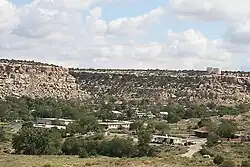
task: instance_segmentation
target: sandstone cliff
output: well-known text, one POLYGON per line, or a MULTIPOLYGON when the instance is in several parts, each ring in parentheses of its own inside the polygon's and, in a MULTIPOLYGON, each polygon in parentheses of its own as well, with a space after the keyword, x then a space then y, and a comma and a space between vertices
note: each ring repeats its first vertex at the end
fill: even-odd
POLYGON ((4 98, 7 96, 18 96, 16 97, 25 96, 35 98, 50 97, 66 99, 83 99, 87 96, 86 93, 79 89, 79 86, 75 82, 75 78, 69 74, 68 69, 62 67, 45 64, 32 62, 20 61, 16 61, 0 60, 0 98, 4 98))

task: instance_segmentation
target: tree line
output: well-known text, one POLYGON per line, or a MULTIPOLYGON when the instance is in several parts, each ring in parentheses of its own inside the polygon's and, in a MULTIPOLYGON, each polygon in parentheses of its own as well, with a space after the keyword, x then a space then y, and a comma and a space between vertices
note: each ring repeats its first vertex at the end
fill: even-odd
POLYGON ((112 139, 104 139, 103 136, 98 133, 86 137, 82 136, 77 137, 73 136, 65 138, 65 132, 62 130, 54 129, 50 129, 34 128, 29 124, 25 124, 19 132, 13 136, 12 143, 14 149, 16 154, 37 155, 77 155, 82 158, 101 155, 111 157, 132 157, 153 156, 157 154, 157 149, 149 144, 152 138, 152 133, 145 130, 143 130, 137 133, 138 137, 138 142, 136 142, 131 138, 127 137, 121 138, 116 137, 112 139))

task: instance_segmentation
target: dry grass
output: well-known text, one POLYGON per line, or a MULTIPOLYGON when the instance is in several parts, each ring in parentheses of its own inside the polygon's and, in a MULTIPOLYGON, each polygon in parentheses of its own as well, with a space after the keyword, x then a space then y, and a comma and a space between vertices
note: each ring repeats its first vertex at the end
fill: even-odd
POLYGON ((135 167, 203 167, 201 166, 208 167, 213 167, 212 159, 194 159, 182 158, 178 156, 172 156, 170 155, 163 158, 135 158, 137 159, 114 158, 100 157, 83 159, 73 156, 34 156, 14 155, 10 155, 6 154, 4 155, 0 155, 0 166, 3 167, 45 167, 46 164, 49 167, 84 167, 88 166, 97 167, 128 167, 126 166, 135 167))

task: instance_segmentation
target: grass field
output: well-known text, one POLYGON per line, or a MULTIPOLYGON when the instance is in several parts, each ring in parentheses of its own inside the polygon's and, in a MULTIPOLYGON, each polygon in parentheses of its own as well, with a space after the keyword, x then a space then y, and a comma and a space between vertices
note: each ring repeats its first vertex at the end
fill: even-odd
POLYGON ((212 159, 193 159, 183 158, 176 156, 170 156, 162 158, 142 158, 130 159, 120 158, 122 159, 117 158, 97 157, 93 158, 81 159, 77 157, 73 156, 34 156, 14 155, 4 154, 0 156, 0 166, 3 167, 45 167, 46 165, 49 167, 83 167, 87 166, 98 167, 129 167, 127 166, 134 167, 206 167, 213 167, 212 159))

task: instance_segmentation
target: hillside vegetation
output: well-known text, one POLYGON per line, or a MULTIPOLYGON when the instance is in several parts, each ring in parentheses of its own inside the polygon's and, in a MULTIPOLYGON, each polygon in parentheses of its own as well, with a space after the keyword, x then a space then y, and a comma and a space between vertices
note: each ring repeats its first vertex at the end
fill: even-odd
POLYGON ((70 72, 76 79, 77 83, 81 86, 81 89, 90 93, 94 98, 107 97, 113 96, 118 99, 133 100, 137 100, 146 99, 153 103, 165 103, 170 100, 177 101, 192 101, 200 103, 214 102, 220 104, 233 105, 237 103, 248 102, 250 98, 249 94, 250 78, 248 77, 249 73, 235 73, 225 72, 221 75, 209 75, 202 71, 178 71, 156 70, 97 70, 89 69, 87 70, 71 69, 70 72))

